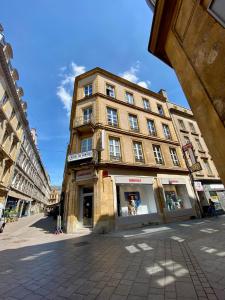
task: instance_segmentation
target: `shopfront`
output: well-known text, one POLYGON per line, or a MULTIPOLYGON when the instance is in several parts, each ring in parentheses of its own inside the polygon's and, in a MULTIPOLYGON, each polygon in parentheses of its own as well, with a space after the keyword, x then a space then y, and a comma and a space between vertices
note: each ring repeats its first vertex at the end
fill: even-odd
POLYGON ((171 217, 192 216, 196 215, 195 211, 193 210, 193 206, 192 202, 196 200, 192 191, 190 185, 185 178, 164 178, 160 180, 163 188, 164 202, 164 210, 165 216, 169 218, 171 217), (192 197, 192 201, 191 203, 191 199, 192 197))
POLYGON ((116 189, 116 206, 117 210, 116 215, 116 227, 126 227, 126 225, 151 224, 149 223, 159 221, 159 217, 157 213, 157 207, 154 194, 153 184, 154 178, 149 176, 124 176, 115 176, 114 178, 116 189))
POLYGON ((216 211, 217 210, 223 212, 225 211, 225 188, 223 184, 203 184, 203 188, 208 202, 209 201, 209 197, 215 204, 216 211))

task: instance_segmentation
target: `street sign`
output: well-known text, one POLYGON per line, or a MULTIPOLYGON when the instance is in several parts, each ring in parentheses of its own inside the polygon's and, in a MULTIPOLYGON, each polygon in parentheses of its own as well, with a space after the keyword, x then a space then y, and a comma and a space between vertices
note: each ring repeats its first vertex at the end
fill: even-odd
POLYGON ((198 162, 196 163, 189 167, 189 168, 192 173, 195 172, 202 170, 201 164, 198 162))

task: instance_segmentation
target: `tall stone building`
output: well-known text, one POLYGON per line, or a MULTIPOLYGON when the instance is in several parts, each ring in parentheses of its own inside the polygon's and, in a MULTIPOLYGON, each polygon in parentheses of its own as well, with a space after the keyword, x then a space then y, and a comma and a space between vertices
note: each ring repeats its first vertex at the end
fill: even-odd
MULTIPOLYGON (((208 207, 210 198, 216 202, 217 209, 225 209, 225 189, 222 183, 209 151, 197 123, 191 110, 175 104, 168 102, 168 107, 175 126, 180 143, 183 146, 191 143, 193 147, 195 157, 200 164, 202 169, 197 172, 193 172, 194 185, 199 198, 199 200, 204 212, 207 212, 208 207)), ((192 164, 187 154, 187 163, 190 167, 192 164)))
POLYGON ((2 25, 0 27, 0 199, 1 207, 8 208, 16 212, 19 217, 40 211, 46 205, 49 198, 49 193, 50 189, 49 182, 49 177, 43 165, 34 141, 32 137, 26 113, 26 103, 22 100, 23 92, 22 88, 17 86, 17 81, 19 77, 17 70, 12 67, 11 60, 13 57, 13 52, 10 44, 5 41, 2 25))
POLYGON ((62 191, 65 205, 64 210, 64 219, 67 232, 72 232, 81 227, 93 227, 97 231, 106 231, 120 228, 124 228, 157 222, 169 222, 175 220, 189 218, 196 215, 196 201, 177 137, 163 93, 156 93, 99 68, 96 68, 77 77, 75 82, 70 124, 70 142, 68 147, 62 191))
POLYGON ((149 51, 170 66, 174 68, 188 101, 197 121, 218 171, 223 182, 225 185, 225 89, 224 91, 225 82, 225 1, 221 0, 203 0, 199 1, 195 0, 147 0, 150 6, 154 8, 154 16, 149 44, 149 51))

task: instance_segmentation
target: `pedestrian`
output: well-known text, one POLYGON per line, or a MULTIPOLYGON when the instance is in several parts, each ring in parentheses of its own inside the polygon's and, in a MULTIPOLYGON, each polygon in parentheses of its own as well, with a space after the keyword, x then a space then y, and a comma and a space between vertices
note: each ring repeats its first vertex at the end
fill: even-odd
POLYGON ((212 216, 216 216, 217 217, 216 209, 215 208, 215 204, 211 199, 210 197, 209 200, 209 204, 208 215, 212 216))

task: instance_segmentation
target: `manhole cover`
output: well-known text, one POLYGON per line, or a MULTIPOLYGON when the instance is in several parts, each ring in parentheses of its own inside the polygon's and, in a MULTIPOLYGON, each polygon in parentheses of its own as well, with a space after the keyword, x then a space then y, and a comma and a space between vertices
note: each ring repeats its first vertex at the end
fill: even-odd
POLYGON ((86 241, 82 242, 79 242, 74 244, 75 247, 80 247, 85 246, 89 244, 89 242, 84 242, 86 241))

